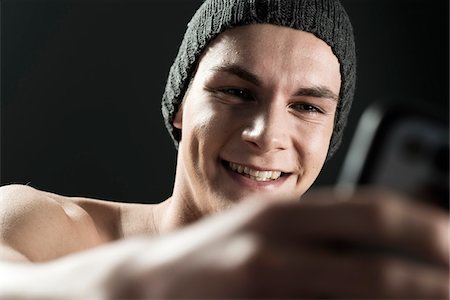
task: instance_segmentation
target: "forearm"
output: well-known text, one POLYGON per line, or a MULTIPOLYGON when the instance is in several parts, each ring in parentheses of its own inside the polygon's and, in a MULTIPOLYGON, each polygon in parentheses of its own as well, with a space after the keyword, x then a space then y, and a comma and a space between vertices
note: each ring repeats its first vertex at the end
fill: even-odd
POLYGON ((52 289, 43 293, 43 289, 49 288, 47 281, 51 281, 51 273, 46 266, 48 264, 42 265, 2 261, 0 264, 0 299, 11 299, 15 298, 22 299, 30 299, 34 297, 45 298, 56 298, 61 295, 61 294, 52 289))
POLYGON ((0 262, 0 299, 9 299, 13 298, 26 299, 42 298, 47 299, 72 299, 93 298, 97 299, 110 298, 116 293, 120 279, 124 276, 123 271, 130 262, 145 249, 148 242, 143 239, 134 239, 114 243, 45 263, 21 263, 4 261, 0 262))

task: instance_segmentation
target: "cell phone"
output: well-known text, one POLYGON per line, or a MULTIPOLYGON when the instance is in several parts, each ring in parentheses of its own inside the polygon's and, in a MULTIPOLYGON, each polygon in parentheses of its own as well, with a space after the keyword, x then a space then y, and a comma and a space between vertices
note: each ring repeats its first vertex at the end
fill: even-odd
POLYGON ((352 189, 360 185, 378 185, 405 194, 415 199, 422 200, 448 210, 449 206, 449 134, 448 121, 439 120, 431 114, 418 109, 411 108, 405 109, 405 106, 382 105, 378 104, 370 107, 365 111, 360 120, 343 165, 338 181, 338 187, 352 189))

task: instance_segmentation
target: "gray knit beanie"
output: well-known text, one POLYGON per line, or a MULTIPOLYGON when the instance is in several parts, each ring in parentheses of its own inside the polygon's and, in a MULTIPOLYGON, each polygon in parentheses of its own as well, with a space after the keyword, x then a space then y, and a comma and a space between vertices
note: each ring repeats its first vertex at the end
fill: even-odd
POLYGON ((173 126, 173 121, 181 103, 201 54, 209 42, 226 29, 248 24, 263 23, 288 27, 312 33, 329 45, 340 63, 341 81, 341 86, 335 119, 335 123, 328 153, 329 159, 340 145, 342 135, 353 98, 356 76, 356 60, 353 30, 347 14, 338 0, 206 0, 196 12, 189 24, 177 56, 171 68, 162 101, 162 111, 167 129, 171 135, 177 148, 181 137, 181 131, 173 126))

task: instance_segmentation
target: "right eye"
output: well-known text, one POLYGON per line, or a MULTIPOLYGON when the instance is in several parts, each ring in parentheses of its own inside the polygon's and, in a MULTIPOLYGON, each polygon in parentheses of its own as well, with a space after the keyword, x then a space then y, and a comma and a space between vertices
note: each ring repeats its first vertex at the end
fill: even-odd
POLYGON ((248 91, 244 89, 236 88, 224 88, 226 89, 221 89, 220 92, 233 97, 238 98, 245 101, 253 100, 254 99, 251 93, 248 91))

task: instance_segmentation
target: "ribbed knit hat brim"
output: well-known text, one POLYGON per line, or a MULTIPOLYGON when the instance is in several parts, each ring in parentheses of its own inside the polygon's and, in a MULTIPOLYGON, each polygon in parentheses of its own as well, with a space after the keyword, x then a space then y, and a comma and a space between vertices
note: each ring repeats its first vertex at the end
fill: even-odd
POLYGON ((166 126, 174 141, 176 148, 181 138, 181 131, 173 126, 174 117, 179 108, 201 54, 207 45, 218 35, 227 29, 248 24, 271 24, 287 27, 312 33, 329 45, 340 63, 341 81, 340 98, 337 106, 334 129, 330 143, 328 158, 332 156, 338 148, 341 142, 343 130, 346 124, 348 114, 352 103, 356 78, 356 60, 353 30, 348 16, 340 2, 336 0, 206 0, 196 12, 189 24, 177 56, 170 70, 162 102, 162 111, 166 126))

